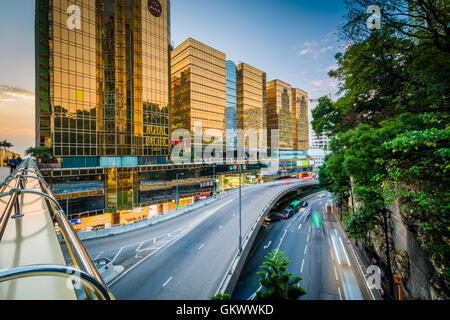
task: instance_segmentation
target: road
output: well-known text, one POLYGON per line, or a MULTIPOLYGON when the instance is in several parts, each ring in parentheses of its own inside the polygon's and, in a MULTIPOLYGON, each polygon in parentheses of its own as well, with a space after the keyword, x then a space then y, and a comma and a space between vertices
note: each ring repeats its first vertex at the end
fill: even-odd
MULTIPOLYGON (((107 258, 124 270, 108 284, 116 299, 166 299, 170 300, 201 299, 210 299, 216 292, 238 248, 239 216, 239 202, 238 193, 233 193, 189 213, 155 225, 131 232, 110 237, 83 241, 92 259, 107 258)), ((288 188, 306 183, 295 179, 289 179, 251 186, 242 190, 242 235, 246 234, 264 208, 276 193, 288 188)))
POLYGON ((262 229, 260 238, 244 267, 237 285, 231 299, 244 300, 254 298, 254 294, 260 287, 256 273, 260 271, 259 266, 263 263, 265 255, 274 249, 281 251, 291 262, 288 266, 288 272, 303 278, 300 284, 308 293, 299 299, 306 300, 371 300, 375 294, 368 289, 361 271, 362 267, 358 267, 360 260, 349 243, 331 207, 332 202, 329 193, 321 192, 302 198, 310 203, 304 213, 298 213, 289 219, 271 223, 267 229, 262 229), (322 219, 324 232, 323 238, 314 231, 311 215, 314 212, 319 213, 322 219), (325 197, 318 197, 323 193, 325 197))

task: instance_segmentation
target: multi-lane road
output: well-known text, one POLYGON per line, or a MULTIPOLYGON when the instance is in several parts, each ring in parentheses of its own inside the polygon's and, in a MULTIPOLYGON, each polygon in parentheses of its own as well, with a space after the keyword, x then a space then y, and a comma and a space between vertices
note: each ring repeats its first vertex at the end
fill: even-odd
POLYGON ((357 300, 378 298, 377 293, 368 288, 365 278, 365 271, 357 252, 353 249, 346 236, 331 207, 332 202, 328 192, 320 192, 304 198, 309 204, 304 213, 298 213, 289 219, 271 223, 267 229, 261 231, 260 240, 255 246, 242 272, 232 297, 234 299, 251 299, 255 297, 255 292, 261 288, 256 274, 259 270, 259 266, 263 263, 265 255, 274 249, 282 252, 291 262, 288 266, 288 271, 294 275, 304 277, 300 284, 308 293, 300 299, 323 300, 357 300), (315 233, 311 217, 313 213, 319 214, 321 218, 323 227, 323 237, 315 233))
MULTIPOLYGON (((108 258, 121 273, 107 282, 116 299, 210 299, 217 291, 238 249, 239 219, 239 196, 236 191, 203 207, 194 210, 189 213, 158 224, 131 232, 110 237, 90 240, 83 242, 93 259, 108 258)), ((242 189, 242 235, 246 234, 265 207, 276 194, 295 185, 308 184, 295 179, 291 179, 256 185, 242 189)))

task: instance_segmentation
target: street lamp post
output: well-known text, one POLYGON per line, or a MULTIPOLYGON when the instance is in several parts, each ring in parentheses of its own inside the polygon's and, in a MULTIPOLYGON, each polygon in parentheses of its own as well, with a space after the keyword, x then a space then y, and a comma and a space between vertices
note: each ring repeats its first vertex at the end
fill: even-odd
POLYGON ((239 253, 242 254, 242 213, 242 206, 241 187, 241 166, 243 165, 239 164, 239 253))
POLYGON ((213 166, 213 196, 215 200, 216 197, 216 163, 214 163, 213 166))

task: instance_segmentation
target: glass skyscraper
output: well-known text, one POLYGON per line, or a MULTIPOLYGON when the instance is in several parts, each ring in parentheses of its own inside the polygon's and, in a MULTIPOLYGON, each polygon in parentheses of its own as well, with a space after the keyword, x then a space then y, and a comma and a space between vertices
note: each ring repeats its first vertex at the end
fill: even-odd
POLYGON ((36 0, 36 144, 51 148, 55 157, 60 159, 64 167, 97 166, 108 163, 123 164, 156 163, 169 155, 169 88, 170 4, 168 0, 79 0, 75 1, 59 0, 48 1, 36 0), (116 159, 102 159, 102 157, 116 157, 116 159))
POLYGON ((236 150, 237 146, 237 77, 236 66, 234 62, 228 59, 226 62, 226 133, 227 149, 231 149, 236 150))
POLYGON ((280 80, 273 80, 267 83, 267 118, 268 142, 270 145, 271 139, 271 130, 279 129, 279 147, 280 151, 285 151, 295 157, 295 151, 304 151, 309 149, 309 141, 308 102, 308 97, 307 93, 299 89, 293 88, 287 83, 280 80), (294 150, 294 153, 289 152, 294 150))
MULTIPOLYGON (((207 129, 213 129, 218 131, 222 136, 222 141, 216 142, 225 142, 226 138, 226 58, 225 54, 194 39, 189 38, 172 51, 171 56, 171 72, 172 76, 171 81, 171 124, 172 130, 183 128, 193 133, 195 129, 194 127, 196 123, 201 124, 202 128, 201 134, 205 134, 207 129)), ((199 147, 194 142, 194 148, 199 147)))
MULTIPOLYGON (((261 129, 267 129, 266 106, 266 73, 245 63, 242 63, 237 66, 237 100, 238 128, 250 134, 249 131, 254 131, 254 134, 259 134, 261 129)), ((260 142, 257 137, 254 142, 257 145, 251 146, 250 140, 244 138, 242 142, 247 152, 258 150, 260 142)), ((265 152, 267 150, 259 150, 265 152)))
MULTIPOLYGON (((227 64, 225 54, 193 39, 189 39, 172 51, 170 37, 170 2, 166 0, 36 0, 35 48, 36 68, 36 146, 48 146, 53 152, 54 160, 41 164, 41 171, 63 207, 69 202, 68 216, 76 229, 100 228, 119 223, 126 223, 164 213, 210 195, 215 190, 231 188, 227 181, 235 181, 237 176, 236 167, 218 163, 172 164, 168 162, 172 146, 169 140, 172 129, 184 128, 192 132, 195 122, 202 121, 203 130, 214 129, 221 133, 225 142, 230 129, 246 128, 247 124, 258 123, 259 128, 264 121, 265 74, 243 65, 240 86, 236 67, 231 61, 227 64), (239 127, 238 96, 243 97, 243 115, 248 119, 239 127), (213 177, 221 177, 219 186, 213 177)), ((312 170, 307 164, 290 161, 285 161, 283 175, 312 170)), ((258 173, 265 164, 247 164, 246 175, 258 173)))

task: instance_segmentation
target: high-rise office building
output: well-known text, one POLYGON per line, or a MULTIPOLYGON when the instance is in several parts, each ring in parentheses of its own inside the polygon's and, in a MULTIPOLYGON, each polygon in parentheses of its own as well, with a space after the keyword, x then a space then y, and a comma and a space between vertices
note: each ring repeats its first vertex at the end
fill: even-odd
MULTIPOLYGON (((226 58, 225 54, 196 40, 189 38, 171 52, 171 126, 172 130, 182 128, 194 133, 196 123, 201 125, 203 134, 209 129, 216 129, 222 136, 222 142, 226 142, 226 58)), ((203 144, 208 143, 204 139, 203 144)))
POLYGON ((237 130, 238 126, 237 109, 237 71, 235 63, 233 61, 227 60, 226 63, 226 135, 227 149, 237 150, 237 130))
MULTIPOLYGON (((234 188, 237 175, 236 167, 217 163, 173 165, 167 162, 171 147, 169 142, 170 130, 179 127, 192 131, 195 121, 201 121, 204 129, 217 129, 225 138, 227 101, 232 114, 234 105, 235 122, 230 118, 229 127, 237 127, 237 90, 236 67, 230 65, 228 75, 224 54, 190 38, 170 54, 170 4, 168 0, 36 0, 36 145, 50 147, 56 160, 41 164, 42 173, 63 207, 70 207, 67 213, 75 229, 100 228, 119 223, 126 223, 164 213, 210 195, 215 190, 234 188), (170 125, 169 112, 173 121, 170 125)), ((285 170, 275 176, 285 176, 293 173, 312 171, 309 163, 286 160, 281 162, 285 170)), ((247 164, 243 174, 248 176, 258 174, 263 177, 260 164, 247 164)))
POLYGON ((308 109, 308 93, 302 90, 293 87, 291 95, 291 99, 293 118, 294 147, 295 150, 309 150, 309 132, 308 109))
POLYGON ((290 85, 280 80, 274 80, 267 83, 267 118, 268 140, 270 144, 272 130, 279 130, 279 149, 293 151, 295 146, 294 139, 293 114, 291 111, 291 91, 292 89, 290 85))
MULTIPOLYGON (((316 169, 324 164, 325 156, 330 153, 329 148, 330 139, 324 131, 319 135, 316 134, 311 125, 308 130, 310 131, 309 136, 310 140, 308 153, 315 161, 315 165, 316 169)), ((318 101, 317 99, 311 99, 311 110, 317 107, 318 101)), ((309 111, 309 121, 310 123, 313 119, 312 115, 309 111)), ((331 100, 331 93, 330 98, 331 100)))
MULTIPOLYGON (((254 130, 257 134, 262 129, 267 129, 266 106, 266 73, 245 63, 242 63, 237 66, 237 104, 238 128, 245 131, 254 130)), ((248 140, 244 141, 245 149, 249 149, 251 147, 248 140)), ((258 148, 259 143, 258 141, 256 147, 258 148)))
POLYGON ((306 92, 299 89, 293 88, 287 83, 280 80, 273 80, 267 83, 267 118, 268 140, 270 146, 272 130, 279 130, 279 149, 287 155, 295 156, 295 151, 304 151, 308 149, 308 130, 309 125, 308 118, 308 104, 307 100, 308 96, 306 92))
POLYGON ((36 144, 52 148, 55 157, 61 159, 65 167, 101 166, 107 164, 122 165, 137 165, 141 163, 156 163, 169 154, 169 88, 170 4, 168 0, 77 0, 73 1, 59 0, 36 0, 36 144))

